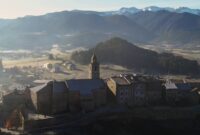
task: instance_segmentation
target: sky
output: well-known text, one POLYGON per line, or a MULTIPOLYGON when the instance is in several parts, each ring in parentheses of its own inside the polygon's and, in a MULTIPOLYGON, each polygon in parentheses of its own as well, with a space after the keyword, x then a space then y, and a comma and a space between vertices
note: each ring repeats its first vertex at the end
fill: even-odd
POLYGON ((200 0, 0 0, 0 18, 15 18, 24 16, 29 15, 39 15, 51 12, 67 10, 79 9, 82 10, 90 10, 101 11, 114 10, 118 9, 122 7, 133 7, 141 8, 154 5, 156 6, 165 7, 172 7, 176 8, 179 7, 185 7, 196 8, 200 9, 200 0))

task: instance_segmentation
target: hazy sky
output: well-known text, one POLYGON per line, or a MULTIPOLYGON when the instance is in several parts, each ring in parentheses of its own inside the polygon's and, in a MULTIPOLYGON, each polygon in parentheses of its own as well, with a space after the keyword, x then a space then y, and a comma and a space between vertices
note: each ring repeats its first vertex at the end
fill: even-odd
POLYGON ((200 0, 0 0, 0 18, 14 18, 27 15, 37 15, 44 14, 50 12, 66 10, 78 9, 85 10, 96 10, 100 11, 109 10, 113 10, 118 9, 122 7, 130 7, 132 6, 140 8, 153 5, 164 7, 168 6, 169 7, 176 7, 185 6, 193 8, 200 8, 200 0))

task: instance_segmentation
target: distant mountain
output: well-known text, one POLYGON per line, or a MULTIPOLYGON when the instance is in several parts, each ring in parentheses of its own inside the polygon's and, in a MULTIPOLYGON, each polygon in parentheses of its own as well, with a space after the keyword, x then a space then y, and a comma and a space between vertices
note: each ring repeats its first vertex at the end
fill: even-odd
POLYGON ((144 11, 152 11, 153 12, 162 11, 162 10, 174 12, 176 10, 174 8, 166 7, 160 7, 154 6, 151 6, 147 7, 141 10, 144 11))
POLYGON ((113 11, 105 12, 106 14, 104 15, 127 15, 137 13, 143 10, 133 7, 127 8, 123 7, 125 8, 122 8, 116 11, 113 11))
POLYGON ((190 14, 200 15, 200 9, 193 9, 186 7, 179 7, 181 8, 175 9, 175 12, 180 13, 192 13, 190 14))
POLYGON ((109 12, 108 11, 106 15, 111 15, 115 14, 122 15, 128 15, 137 13, 143 11, 152 11, 150 12, 164 11, 162 10, 176 13, 192 13, 190 14, 200 15, 200 9, 193 9, 186 7, 173 8, 169 7, 162 7, 152 6, 148 6, 150 7, 141 8, 141 9, 133 7, 129 7, 129 8, 124 7, 116 11, 109 12))
POLYGON ((165 53, 161 54, 156 53, 156 52, 140 48, 120 38, 112 38, 112 39, 99 43, 96 47, 89 50, 88 51, 74 52, 71 58, 75 61, 82 64, 88 64, 93 53, 97 55, 98 59, 101 63, 121 65, 130 69, 134 69, 138 71, 150 73, 165 73, 186 74, 195 74, 199 72, 199 67, 198 62, 185 59, 184 58, 165 53))
POLYGON ((131 39, 131 41, 140 42, 145 42, 153 38, 153 34, 149 32, 142 26, 141 26, 127 17, 122 15, 105 16, 101 16, 95 13, 97 12, 75 11, 63 11, 65 12, 60 12, 48 14, 41 16, 31 16, 10 20, 7 24, 6 20, 0 23, 0 46, 7 48, 24 48, 31 49, 29 48, 51 47, 52 44, 60 44, 64 46, 68 45, 73 48, 79 46, 85 47, 89 47, 103 40, 110 38, 114 36, 118 36, 123 37, 127 39, 131 39))
MULTIPOLYGON (((42 50, 47 48, 51 48, 52 44, 57 44, 68 49, 72 49, 77 47, 81 47, 90 48, 99 42, 109 39, 113 37, 120 37, 135 43, 148 44, 160 44, 164 43, 176 45, 180 47, 188 46, 195 46, 199 45, 200 41, 200 16, 188 13, 177 13, 166 11, 161 10, 157 7, 150 7, 140 12, 137 8, 123 8, 117 13, 114 11, 106 12, 84 11, 79 10, 58 12, 48 14, 39 16, 28 16, 20 18, 8 20, 0 20, 0 48, 13 49, 35 49, 42 50)), ((169 8, 165 9, 173 10, 169 8)))
POLYGON ((146 12, 140 12, 135 14, 129 15, 129 18, 141 25, 151 32, 156 34, 157 35, 153 42, 156 43, 162 43, 164 42, 172 44, 177 44, 182 46, 187 45, 191 45, 200 43, 200 18, 199 16, 187 13, 175 13, 166 11, 162 11, 154 12, 144 11, 146 12))

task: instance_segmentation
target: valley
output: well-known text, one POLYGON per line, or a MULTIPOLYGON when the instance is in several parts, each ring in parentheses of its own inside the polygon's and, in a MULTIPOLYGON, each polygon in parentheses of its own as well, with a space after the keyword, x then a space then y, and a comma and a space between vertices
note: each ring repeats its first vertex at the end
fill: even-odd
POLYGON ((173 47, 173 45, 160 45, 162 46, 154 45, 140 45, 140 47, 151 50, 155 51, 159 53, 165 52, 169 53, 173 53, 175 55, 181 56, 185 58, 193 60, 198 60, 196 61, 200 62, 200 48, 196 48, 190 47, 192 48, 187 48, 173 47))

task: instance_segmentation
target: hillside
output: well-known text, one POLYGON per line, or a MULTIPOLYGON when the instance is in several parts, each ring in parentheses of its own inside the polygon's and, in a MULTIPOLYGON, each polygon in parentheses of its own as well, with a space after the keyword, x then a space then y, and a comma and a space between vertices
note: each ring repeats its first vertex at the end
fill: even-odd
POLYGON ((195 15, 187 13, 181 13, 183 14, 178 13, 174 13, 165 11, 160 11, 158 12, 140 12, 135 14, 129 15, 129 18, 141 25, 151 32, 156 34, 156 38, 151 42, 157 42, 161 43, 162 42, 166 42, 172 44, 186 45, 191 44, 198 44, 200 41, 200 16, 195 15))
POLYGON ((98 59, 101 63, 108 64, 113 64, 120 65, 126 67, 130 69, 136 69, 134 70, 150 73, 164 73, 185 74, 195 74, 199 72, 199 67, 197 62, 188 60, 181 57, 170 54, 162 53, 164 54, 159 54, 153 51, 148 50, 140 48, 120 38, 112 38, 112 39, 99 43, 96 47, 91 49, 87 51, 75 52, 73 53, 71 58, 75 61, 82 64, 87 64, 90 62, 90 58, 94 51, 98 58, 98 59))
POLYGON ((29 16, 8 21, 4 20, 0 25, 0 31, 1 29, 0 38, 0 46, 7 48, 26 48, 26 49, 46 47, 50 48, 54 44, 59 44, 65 46, 69 44, 71 48, 80 47, 78 46, 85 47, 90 47, 90 46, 108 38, 109 37, 118 36, 130 39, 137 42, 145 42, 152 38, 152 33, 149 32, 144 28, 127 17, 122 15, 104 16, 99 15, 94 12, 74 11, 62 11, 64 12, 52 13, 41 16, 29 16))
MULTIPOLYGON (((179 13, 160 10, 152 12, 150 11, 141 11, 136 13, 132 11, 131 13, 127 14, 116 14, 109 12, 103 12, 85 11, 76 10, 70 11, 57 12, 39 16, 28 16, 20 18, 7 20, 0 19, 0 48, 11 49, 41 49, 39 50, 50 48, 54 44, 58 44, 62 47, 64 47, 67 49, 72 49, 77 47, 81 47, 90 48, 99 42, 109 39, 113 37, 120 37, 127 40, 131 42, 145 44, 160 44, 164 43, 176 45, 179 47, 189 46, 194 47, 199 45, 200 41, 200 16, 188 13, 179 13)), ((127 9, 122 9, 125 13, 127 9)), ((131 10, 135 10, 133 7, 131 10)))

